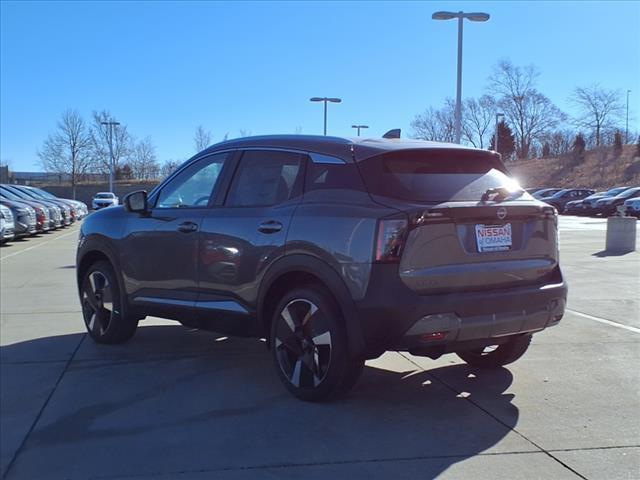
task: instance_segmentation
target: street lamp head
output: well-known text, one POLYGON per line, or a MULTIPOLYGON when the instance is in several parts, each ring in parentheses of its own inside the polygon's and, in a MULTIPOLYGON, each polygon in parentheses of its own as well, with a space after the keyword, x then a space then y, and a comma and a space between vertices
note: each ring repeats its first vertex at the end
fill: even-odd
POLYGON ((478 22, 485 22, 489 20, 490 16, 489 14, 485 13, 477 12, 473 12, 475 13, 468 13, 464 14, 464 18, 466 18, 471 21, 478 22))
POLYGON ((342 100, 339 98, 328 98, 326 99, 328 102, 335 103, 341 103, 342 100))
POLYGON ((356 128, 365 129, 370 127, 366 125, 352 125, 351 129, 352 128, 356 128))
POLYGON ((432 14, 432 19, 435 20, 448 20, 456 18, 459 15, 455 12, 439 11, 432 14))
POLYGON ((311 100, 309 101, 314 102, 320 102, 325 100, 327 98, 323 97, 313 97, 309 99, 311 100))

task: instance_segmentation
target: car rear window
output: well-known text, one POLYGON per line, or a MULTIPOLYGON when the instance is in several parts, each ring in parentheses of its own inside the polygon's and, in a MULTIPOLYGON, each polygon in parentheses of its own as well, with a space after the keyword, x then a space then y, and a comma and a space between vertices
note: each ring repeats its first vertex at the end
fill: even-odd
POLYGON ((473 201, 478 201, 488 189, 503 187, 513 190, 519 189, 517 183, 509 177, 503 164, 496 156, 488 152, 447 150, 417 150, 411 151, 392 152, 376 156, 363 161, 359 165, 367 188, 371 194, 414 202, 473 201))

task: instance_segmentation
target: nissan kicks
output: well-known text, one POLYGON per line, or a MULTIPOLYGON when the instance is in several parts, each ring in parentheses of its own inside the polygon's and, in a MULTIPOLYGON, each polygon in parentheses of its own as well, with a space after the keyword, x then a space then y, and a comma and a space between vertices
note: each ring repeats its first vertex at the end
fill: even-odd
POLYGON ((323 400, 345 392, 357 382, 365 362, 391 349, 434 358, 452 352, 473 366, 493 368, 515 361, 527 351, 533 334, 558 323, 564 314, 567 290, 558 261, 558 222, 556 209, 531 197, 511 178, 497 153, 454 145, 403 139, 371 139, 284 135, 245 138, 218 143, 187 161, 149 194, 141 190, 125 196, 123 205, 98 211, 82 224, 77 253, 77 282, 86 329, 96 342, 110 344, 125 342, 133 336, 139 321, 150 315, 177 320, 186 326, 230 335, 264 337, 280 380, 293 395, 305 400, 323 400))

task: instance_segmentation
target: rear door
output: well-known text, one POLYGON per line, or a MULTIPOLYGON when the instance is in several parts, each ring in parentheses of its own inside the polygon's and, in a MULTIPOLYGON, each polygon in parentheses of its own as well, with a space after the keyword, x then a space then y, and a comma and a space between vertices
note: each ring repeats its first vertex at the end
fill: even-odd
POLYGON ((202 222, 198 262, 199 294, 197 303, 199 311, 198 317, 202 327, 218 331, 239 334, 247 333, 249 314, 255 305, 259 282, 267 267, 284 253, 285 242, 292 216, 301 199, 306 155, 294 151, 266 150, 245 150, 241 156, 224 202, 208 210, 202 222))
POLYGON ((533 283, 550 274, 557 265, 556 221, 552 208, 533 199, 510 178, 501 162, 489 152, 480 151, 442 150, 421 150, 393 152, 362 161, 359 165, 368 188, 376 202, 407 212, 409 225, 400 262, 400 274, 406 285, 420 293, 461 289, 482 289, 533 283))

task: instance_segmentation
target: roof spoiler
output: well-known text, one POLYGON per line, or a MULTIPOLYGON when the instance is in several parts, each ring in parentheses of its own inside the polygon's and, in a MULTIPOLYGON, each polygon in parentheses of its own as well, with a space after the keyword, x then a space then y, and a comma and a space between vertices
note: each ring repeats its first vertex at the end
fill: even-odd
POLYGON ((401 129, 397 128, 398 129, 394 129, 390 130, 384 134, 382 138, 389 139, 400 138, 401 133, 401 129))

